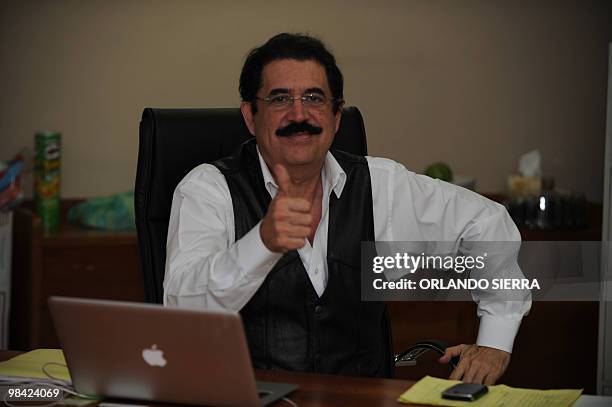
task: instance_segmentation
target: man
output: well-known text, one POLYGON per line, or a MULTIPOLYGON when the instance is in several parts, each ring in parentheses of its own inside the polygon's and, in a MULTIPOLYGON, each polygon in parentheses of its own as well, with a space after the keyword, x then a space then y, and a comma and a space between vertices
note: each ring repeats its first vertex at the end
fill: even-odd
MULTIPOLYGON (((164 293, 165 305, 241 311, 255 367, 370 376, 392 376, 392 365, 387 312, 383 303, 360 301, 360 241, 385 241, 520 241, 520 235, 504 208, 470 191, 409 172, 402 165, 387 159, 357 156, 329 150, 340 123, 343 100, 343 77, 333 57, 319 40, 303 35, 279 34, 249 53, 240 76, 241 110, 248 129, 255 137, 231 157, 197 167, 187 175, 175 189, 170 220, 164 293)), ((508 366, 513 342, 521 320, 530 307, 529 292, 523 301, 480 301, 478 312, 481 320, 477 344, 450 347, 440 361, 446 364, 454 355, 462 358, 450 378, 492 385, 508 366)), ((495 271, 502 277, 523 277, 514 259, 503 269, 495 271)))

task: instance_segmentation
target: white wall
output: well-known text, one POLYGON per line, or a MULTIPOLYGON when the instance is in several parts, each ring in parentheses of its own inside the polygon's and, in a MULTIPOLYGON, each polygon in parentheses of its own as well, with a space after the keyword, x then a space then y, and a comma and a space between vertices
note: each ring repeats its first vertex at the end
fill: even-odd
POLYGON ((479 191, 503 191, 507 174, 515 170, 519 154, 538 147, 543 153, 545 174, 556 178, 558 186, 587 194, 590 199, 601 200, 606 92, 607 50, 612 24, 610 2, 598 1, 320 1, 298 2, 276 1, 4 1, 0 9, 0 158, 7 159, 21 148, 33 146, 33 133, 39 129, 57 129, 63 133, 62 194, 66 197, 86 197, 132 189, 136 165, 138 124, 143 107, 207 107, 238 106, 237 79, 246 52, 279 31, 304 31, 320 36, 334 52, 346 78, 345 93, 349 105, 358 105, 364 114, 371 154, 392 158, 419 172, 431 161, 448 161, 456 173, 476 175, 479 191))

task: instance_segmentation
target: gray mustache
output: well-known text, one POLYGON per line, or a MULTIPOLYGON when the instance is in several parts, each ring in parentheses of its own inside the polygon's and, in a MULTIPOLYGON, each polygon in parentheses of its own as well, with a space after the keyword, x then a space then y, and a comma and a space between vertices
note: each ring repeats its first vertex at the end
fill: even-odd
POLYGON ((317 135, 322 132, 322 128, 317 126, 312 125, 305 121, 300 122, 292 122, 286 126, 278 129, 277 128, 276 135, 282 137, 286 137, 298 133, 307 133, 313 135, 317 135))

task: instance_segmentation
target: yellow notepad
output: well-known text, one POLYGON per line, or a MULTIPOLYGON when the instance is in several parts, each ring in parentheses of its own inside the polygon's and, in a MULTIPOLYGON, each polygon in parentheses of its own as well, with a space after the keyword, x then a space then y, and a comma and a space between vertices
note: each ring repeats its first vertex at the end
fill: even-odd
POLYGON ((49 362, 60 364, 64 366, 51 365, 47 365, 46 370, 53 378, 71 382, 71 380, 63 353, 61 349, 37 349, 32 351, 19 355, 9 360, 0 363, 0 376, 28 378, 45 379, 51 379, 42 371, 42 366, 49 362))
POLYGON ((581 394, 583 390, 541 390, 514 388, 504 385, 488 386, 489 392, 476 401, 468 402, 443 399, 441 395, 444 390, 460 382, 458 381, 442 379, 425 376, 399 397, 398 401, 404 403, 425 404, 437 406, 447 406, 451 407, 460 406, 478 407, 485 406, 524 407, 546 407, 550 406, 567 407, 572 406, 581 394))

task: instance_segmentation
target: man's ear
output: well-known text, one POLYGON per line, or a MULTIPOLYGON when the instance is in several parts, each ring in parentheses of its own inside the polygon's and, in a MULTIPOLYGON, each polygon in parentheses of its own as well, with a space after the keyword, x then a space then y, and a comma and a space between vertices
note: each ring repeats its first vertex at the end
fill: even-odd
POLYGON ((251 106, 251 102, 243 101, 242 100, 240 107, 240 109, 246 125, 250 133, 254 136, 255 134, 255 128, 254 119, 251 106))
POLYGON ((335 115, 335 133, 337 133, 338 132, 341 120, 344 101, 339 101, 338 109, 335 115))

